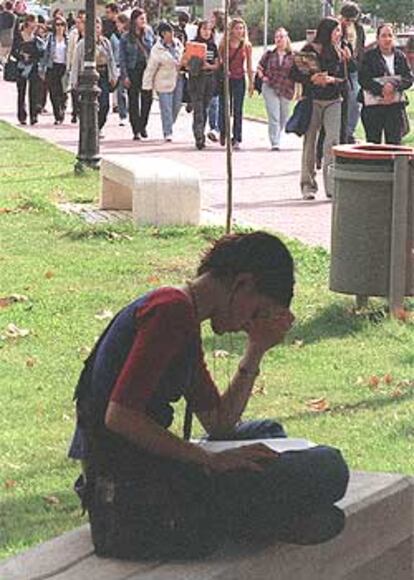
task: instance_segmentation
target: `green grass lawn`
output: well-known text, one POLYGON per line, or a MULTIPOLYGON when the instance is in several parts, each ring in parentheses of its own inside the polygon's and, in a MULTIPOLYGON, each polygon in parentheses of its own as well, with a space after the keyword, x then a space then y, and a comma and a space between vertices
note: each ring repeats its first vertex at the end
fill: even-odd
MULTIPOLYGON (((14 294, 25 295, 28 300, 7 305, 0 300, 0 516, 0 557, 5 557, 83 523, 77 500, 71 488, 79 468, 65 458, 74 420, 72 393, 86 354, 107 323, 99 314, 107 310, 114 312, 141 293, 157 285, 180 284, 193 273, 201 252, 221 230, 209 228, 134 229, 130 224, 111 227, 87 226, 80 218, 64 216, 54 205, 57 200, 90 200, 97 197, 98 173, 74 177, 72 155, 0 122, 0 270, 0 299, 14 294), (29 331, 28 335, 9 339, 7 329, 10 324, 29 331)), ((256 393, 248 407, 246 418, 275 417, 284 423, 290 435, 339 446, 353 469, 414 473, 413 383, 414 341, 413 324, 386 320, 377 313, 372 319, 353 313, 351 298, 333 294, 327 288, 329 257, 323 249, 311 249, 292 241, 288 243, 297 263, 297 288, 293 307, 298 320, 285 345, 273 350, 265 360, 256 393), (312 411, 309 401, 322 398, 312 411)), ((243 336, 214 338, 208 326, 203 330, 208 361, 218 382, 223 388, 243 349, 243 336), (227 359, 213 359, 212 353, 218 349, 230 352, 227 359)), ((181 429, 182 408, 179 404, 176 431, 181 429)), ((406 305, 414 310, 413 300, 406 305)))

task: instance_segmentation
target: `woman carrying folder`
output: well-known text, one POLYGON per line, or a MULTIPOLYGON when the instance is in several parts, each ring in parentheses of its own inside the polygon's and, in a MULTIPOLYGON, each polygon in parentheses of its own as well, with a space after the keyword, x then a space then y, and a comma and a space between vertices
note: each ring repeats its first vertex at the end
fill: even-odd
POLYGON ((363 58, 359 75, 359 80, 362 90, 360 94, 363 105, 361 117, 368 142, 380 144, 384 133, 385 143, 399 145, 404 132, 403 128, 405 111, 405 101, 404 92, 413 84, 413 76, 404 53, 395 46, 395 34, 391 24, 383 24, 378 27, 377 34, 377 47, 366 52, 363 58))

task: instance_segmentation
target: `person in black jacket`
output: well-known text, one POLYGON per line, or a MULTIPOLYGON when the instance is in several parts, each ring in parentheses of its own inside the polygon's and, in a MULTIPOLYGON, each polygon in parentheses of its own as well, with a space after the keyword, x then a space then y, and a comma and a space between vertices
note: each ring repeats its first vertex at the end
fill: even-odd
POLYGON ((403 118, 405 103, 404 91, 408 89, 413 83, 413 76, 404 53, 395 47, 395 37, 393 28, 391 24, 383 24, 378 27, 377 34, 377 47, 367 51, 363 59, 359 75, 359 80, 362 90, 360 94, 363 105, 361 117, 365 132, 367 141, 374 143, 381 143, 383 132, 385 136, 385 142, 389 144, 400 144, 403 134, 403 118))
POLYGON ((302 51, 312 53, 319 68, 318 72, 305 71, 301 70, 294 64, 291 71, 291 77, 294 81, 302 83, 304 96, 312 99, 313 103, 312 117, 307 131, 304 137, 302 160, 301 181, 301 188, 303 199, 308 200, 314 199, 318 186, 315 178, 316 174, 316 142, 320 131, 324 127, 325 133, 323 160, 323 172, 325 192, 328 198, 332 196, 332 189, 328 181, 328 168, 332 161, 332 147, 339 143, 340 134, 342 93, 346 78, 346 63, 351 57, 349 50, 340 48, 342 33, 340 24, 337 19, 329 17, 323 19, 318 27, 314 42, 307 44, 302 51))

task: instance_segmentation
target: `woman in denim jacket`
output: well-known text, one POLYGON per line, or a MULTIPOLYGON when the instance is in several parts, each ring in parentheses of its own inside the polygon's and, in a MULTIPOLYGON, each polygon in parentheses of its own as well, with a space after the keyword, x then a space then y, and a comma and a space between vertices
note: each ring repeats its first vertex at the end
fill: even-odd
POLYGON ((64 119, 66 103, 66 94, 64 90, 64 81, 67 68, 68 42, 68 38, 66 32, 66 20, 62 17, 57 15, 52 24, 52 31, 47 38, 45 51, 41 66, 42 71, 40 75, 45 75, 47 81, 55 119, 54 124, 57 125, 62 123, 64 119))
POLYGON ((129 117, 134 140, 148 137, 146 129, 152 103, 152 90, 144 90, 142 84, 144 72, 146 68, 149 55, 154 44, 154 35, 152 30, 147 24, 146 14, 144 10, 138 8, 133 10, 131 16, 129 32, 123 35, 120 40, 119 49, 119 57, 121 81, 128 91, 129 117))
MULTIPOLYGON (((120 13, 116 18, 115 24, 116 26, 116 31, 111 35, 110 40, 119 76, 120 78, 120 42, 122 35, 128 32, 129 28, 129 17, 124 13, 120 13)), ((124 122, 127 118, 128 112, 128 107, 126 89, 122 82, 120 82, 117 87, 116 92, 117 101, 118 105, 119 123, 120 126, 125 126, 124 122)))

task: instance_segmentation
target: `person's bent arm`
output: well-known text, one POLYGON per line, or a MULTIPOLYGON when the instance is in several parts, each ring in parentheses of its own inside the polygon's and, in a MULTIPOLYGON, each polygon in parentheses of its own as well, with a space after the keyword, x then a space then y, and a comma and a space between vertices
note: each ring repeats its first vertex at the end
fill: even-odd
POLYGON ((222 472, 240 469, 259 471, 263 468, 261 462, 275 459, 278 454, 261 444, 251 445, 219 453, 210 453, 199 446, 179 438, 159 425, 152 419, 141 412, 133 411, 115 402, 110 402, 105 415, 105 425, 109 430, 122 436, 144 451, 159 456, 180 461, 198 464, 208 471, 222 472))
POLYGON ((245 353, 233 378, 227 390, 222 394, 217 407, 210 411, 202 411, 197 413, 198 418, 207 432, 215 437, 219 437, 229 432, 237 423, 240 419, 251 395, 255 380, 259 373, 259 365, 266 351, 276 345, 281 343, 293 322, 293 315, 288 311, 273 317, 259 318, 253 322, 247 330, 248 334, 248 343, 245 353))

